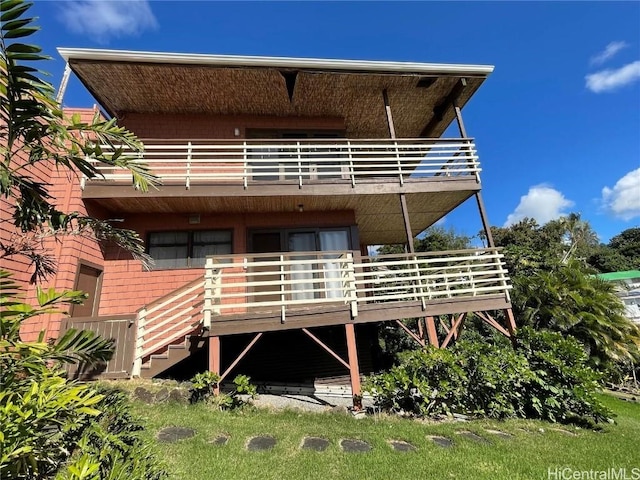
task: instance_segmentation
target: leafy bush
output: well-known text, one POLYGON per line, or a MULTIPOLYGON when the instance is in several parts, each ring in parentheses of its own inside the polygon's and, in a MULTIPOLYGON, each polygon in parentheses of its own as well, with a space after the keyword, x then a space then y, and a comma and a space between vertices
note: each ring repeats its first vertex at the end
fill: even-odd
POLYGON ((161 478, 160 470, 153 468, 154 461, 145 446, 129 435, 140 427, 126 412, 126 406, 109 392, 103 392, 91 385, 68 380, 63 366, 70 363, 103 361, 108 359, 112 351, 112 342, 101 338, 92 332, 69 330, 56 341, 45 341, 44 331, 35 342, 22 341, 19 334, 22 323, 40 315, 58 311, 65 304, 82 302, 86 296, 80 292, 56 292, 52 289, 37 291, 38 307, 22 303, 22 289, 12 281, 10 273, 0 270, 0 411, 0 479, 35 478, 86 479, 121 478, 134 479, 161 478), (71 464, 65 468, 71 457, 81 453, 82 457, 71 459, 71 464))
POLYGON ((192 403, 203 401, 208 403, 222 410, 242 407, 250 403, 257 395, 257 390, 256 386, 250 383, 250 377, 243 375, 236 376, 233 381, 234 385, 234 390, 228 394, 222 393, 214 394, 214 388, 219 385, 220 377, 212 371, 207 371, 195 375, 192 379, 191 400, 192 403))
POLYGON ((141 438, 138 432, 143 430, 142 424, 131 415, 127 395, 121 391, 102 388, 101 393, 104 397, 100 404, 101 412, 96 418, 84 417, 79 426, 67 434, 67 439, 72 440, 76 446, 71 463, 55 478, 61 480, 96 480, 108 478, 151 480, 160 480, 168 476, 148 445, 141 438))
POLYGON ((515 350, 505 339, 497 339, 494 344, 477 340, 460 341, 449 350, 428 347, 424 350, 407 352, 401 356, 401 363, 387 372, 369 377, 365 383, 365 389, 373 394, 377 406, 389 411, 424 416, 448 415, 460 413, 499 418, 513 417, 534 418, 563 422, 597 422, 606 420, 612 415, 595 397, 598 386, 599 375, 586 365, 587 356, 579 343, 571 338, 563 338, 560 334, 523 328, 518 332, 515 350))

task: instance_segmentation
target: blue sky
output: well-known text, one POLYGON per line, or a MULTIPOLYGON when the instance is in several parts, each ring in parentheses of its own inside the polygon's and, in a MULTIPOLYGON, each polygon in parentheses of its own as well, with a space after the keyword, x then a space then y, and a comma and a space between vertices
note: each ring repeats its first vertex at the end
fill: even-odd
MULTIPOLYGON (((328 2, 277 2, 59 1, 36 0, 34 9, 42 28, 36 40, 56 60, 45 66, 57 87, 65 64, 54 49, 60 46, 179 52, 486 64, 496 65, 494 72, 462 112, 469 135, 475 137, 483 169, 483 193, 491 224, 501 226, 529 215, 542 223, 573 210, 590 222, 604 242, 624 229, 640 225, 640 2, 444 2, 328 2)), ((475 204, 471 200, 445 219, 444 225, 474 236, 481 228, 475 204)), ((65 98, 66 106, 91 106, 93 101, 76 79, 71 80, 65 98)))

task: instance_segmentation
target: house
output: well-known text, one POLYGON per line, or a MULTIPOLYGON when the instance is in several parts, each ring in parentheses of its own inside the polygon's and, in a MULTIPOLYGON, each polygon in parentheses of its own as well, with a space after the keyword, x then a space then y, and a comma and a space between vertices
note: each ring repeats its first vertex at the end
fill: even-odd
POLYGON ((617 294, 625 305, 625 316, 635 323, 640 323, 640 270, 632 270, 630 271, 623 271, 598 274, 599 278, 606 281, 615 283, 617 294))
POLYGON ((360 374, 375 364, 376 326, 381 322, 397 322, 416 342, 444 347, 457 337, 467 315, 471 312, 509 337, 515 328, 509 294, 510 285, 501 254, 494 246, 481 194, 480 165, 474 140, 466 133, 461 110, 493 70, 492 66, 160 53, 66 48, 58 51, 67 63, 65 80, 72 71, 106 114, 144 140, 142 159, 163 182, 159 189, 144 193, 131 188, 130 174, 102 165, 103 178, 72 180, 51 175, 62 205, 105 219, 119 219, 142 236, 156 265, 149 271, 119 248, 72 237, 55 248, 60 269, 52 283, 58 288, 79 288, 91 294, 85 305, 74 308, 69 319, 48 318, 49 329, 89 328, 116 340, 117 354, 101 374, 116 377, 162 375, 191 359, 228 379, 231 373, 249 373, 254 380, 271 384, 304 382, 348 373, 355 400, 360 395, 360 374), (463 251, 415 253, 412 238, 473 196, 486 233, 488 247, 463 251), (388 256, 368 255, 368 246, 405 243, 407 253, 388 256), (452 121, 457 123, 459 136, 441 138, 452 121))

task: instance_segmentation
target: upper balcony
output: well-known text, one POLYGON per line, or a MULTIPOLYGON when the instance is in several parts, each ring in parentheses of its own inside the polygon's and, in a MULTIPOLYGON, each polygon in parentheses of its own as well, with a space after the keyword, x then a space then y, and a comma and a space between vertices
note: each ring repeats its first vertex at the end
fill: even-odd
POLYGON ((380 220, 387 213, 390 224, 398 223, 396 231, 403 232, 398 205, 398 193, 406 193, 413 228, 419 232, 442 217, 480 189, 480 168, 473 138, 437 139, 333 139, 271 140, 206 140, 178 141, 147 140, 140 161, 146 163, 163 184, 159 188, 142 194, 131 187, 131 175, 127 171, 106 166, 96 166, 103 177, 91 180, 82 179, 83 198, 93 200, 109 210, 130 213, 174 212, 183 213, 204 211, 230 213, 284 211, 354 210, 357 218, 374 211, 380 220))

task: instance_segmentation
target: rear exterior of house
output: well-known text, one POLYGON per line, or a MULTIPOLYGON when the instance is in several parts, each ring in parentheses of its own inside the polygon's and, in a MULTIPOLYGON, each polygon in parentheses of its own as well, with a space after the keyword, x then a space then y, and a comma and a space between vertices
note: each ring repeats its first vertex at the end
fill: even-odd
POLYGON ((116 340, 117 354, 100 373, 113 377, 172 375, 185 361, 225 377, 245 372, 261 383, 306 383, 349 373, 353 395, 360 395, 359 374, 375 368, 377 345, 376 328, 383 322, 398 322, 417 343, 445 346, 455 339, 470 312, 509 336, 514 327, 509 294, 510 284, 500 253, 493 245, 481 196, 480 166, 475 141, 466 132, 460 111, 493 69, 487 66, 171 54, 76 49, 60 49, 68 65, 108 115, 142 139, 146 148, 140 158, 163 183, 158 189, 143 193, 132 188, 130 174, 100 165, 102 179, 51 178, 61 207, 115 220, 141 234, 155 263, 151 270, 116 247, 71 237, 54 250, 61 269, 51 283, 57 288, 80 288, 91 295, 85 304, 74 308, 69 319, 51 317, 23 332, 28 335, 46 326, 53 332, 71 327, 90 328, 116 340), (413 252, 413 238, 473 196, 489 242, 486 248, 449 252, 413 252), (368 254, 374 245, 406 244, 406 253, 388 256, 368 254), (459 137, 440 138, 453 121, 458 123, 459 137))

